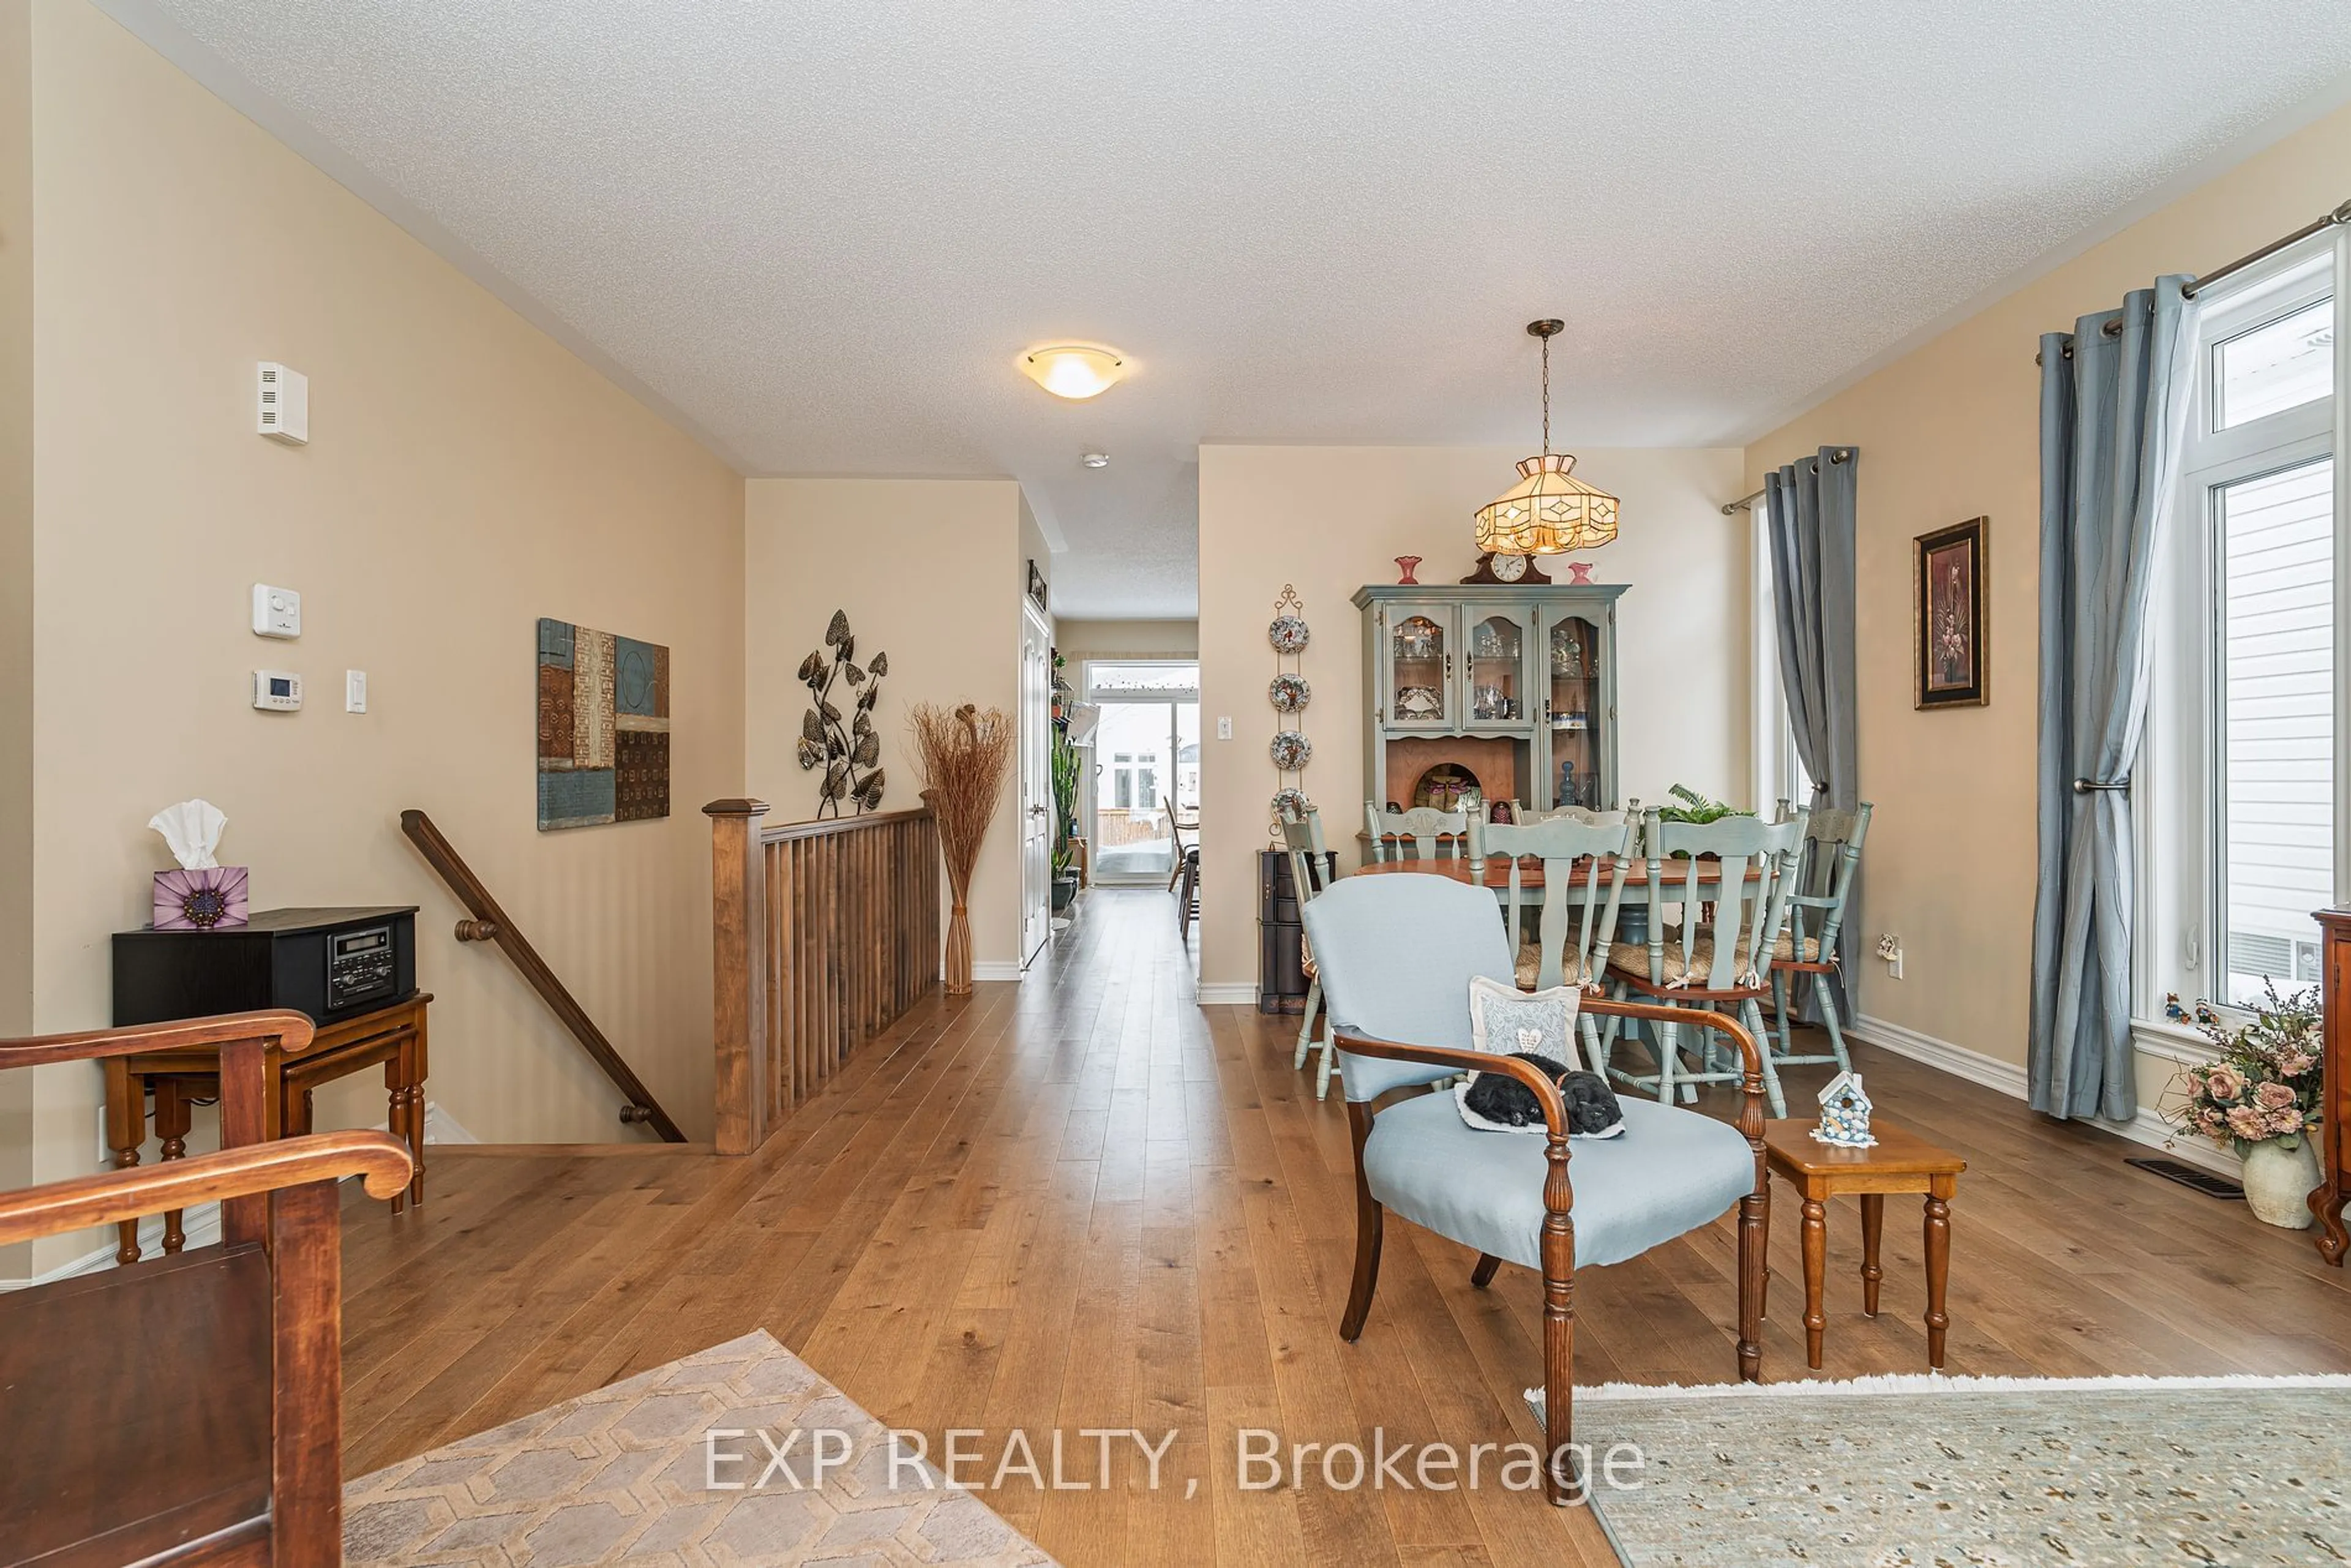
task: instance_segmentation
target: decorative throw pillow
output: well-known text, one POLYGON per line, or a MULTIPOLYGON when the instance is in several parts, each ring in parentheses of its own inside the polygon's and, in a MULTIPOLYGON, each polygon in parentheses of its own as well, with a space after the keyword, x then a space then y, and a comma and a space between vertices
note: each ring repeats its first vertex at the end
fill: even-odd
POLYGON ((1476 977, 1468 982, 1474 1050, 1491 1054, 1533 1053, 1547 1057, 1576 1071, 1583 1066, 1576 1038, 1576 1025, 1583 992, 1573 985, 1531 993, 1522 992, 1512 982, 1476 977))

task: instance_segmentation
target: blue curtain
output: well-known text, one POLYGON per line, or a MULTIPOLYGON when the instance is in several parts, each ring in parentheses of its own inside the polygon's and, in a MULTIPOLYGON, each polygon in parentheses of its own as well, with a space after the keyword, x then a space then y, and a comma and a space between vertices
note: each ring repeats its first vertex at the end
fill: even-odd
POLYGON ((2120 310, 2080 318, 2073 333, 2042 337, 2038 883, 2033 932, 2029 1083, 2031 1106, 2052 1116, 2130 1119, 2137 1110, 2130 1022, 2131 946, 2136 896, 2130 777, 2140 747, 2152 649, 2147 625, 2160 538, 2172 496, 2192 384, 2193 326, 2180 276, 2127 294, 2120 310))
MULTIPOLYGON (((1774 612, 1782 682, 1799 756, 1815 788, 1813 799, 1794 806, 1852 810, 1858 804, 1855 630, 1856 590, 1855 545, 1858 453, 1854 447, 1822 447, 1816 455, 1766 475, 1764 484, 1774 586, 1774 612)), ((1860 922, 1855 916, 1857 881, 1839 944, 1844 973, 1850 973, 1860 922)), ((1805 1015, 1816 1021, 1820 1011, 1807 993, 1805 1015)), ((1833 976, 1842 1004, 1846 988, 1833 976)))

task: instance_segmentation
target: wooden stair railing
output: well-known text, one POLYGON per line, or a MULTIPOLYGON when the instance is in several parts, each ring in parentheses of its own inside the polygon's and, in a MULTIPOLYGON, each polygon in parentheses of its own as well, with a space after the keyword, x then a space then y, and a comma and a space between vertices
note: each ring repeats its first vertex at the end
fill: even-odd
POLYGON ((766 802, 739 799, 713 801, 703 809, 713 819, 716 1147, 722 1155, 752 1153, 793 1108, 821 1087, 855 1047, 890 1024, 939 983, 941 961, 940 854, 935 819, 928 808, 761 828, 766 802))
POLYGON ((472 919, 457 922, 455 933, 459 941, 490 941, 499 947, 576 1040, 627 1098, 619 1116, 622 1124, 647 1123, 667 1142, 685 1143, 685 1135, 497 904, 480 880, 423 810, 411 809, 402 812, 402 829, 470 913, 472 919))

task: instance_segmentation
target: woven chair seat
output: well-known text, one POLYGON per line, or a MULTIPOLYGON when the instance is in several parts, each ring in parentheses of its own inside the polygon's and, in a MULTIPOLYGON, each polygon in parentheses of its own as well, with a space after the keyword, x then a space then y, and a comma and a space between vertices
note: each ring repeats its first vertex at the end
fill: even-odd
MULTIPOLYGON (((1528 942, 1518 950, 1515 969, 1516 982, 1521 988, 1531 989, 1537 986, 1541 971, 1542 954, 1539 942, 1528 942)), ((1561 985, 1582 985, 1585 979, 1582 955, 1577 952, 1567 952, 1562 955, 1561 985)))

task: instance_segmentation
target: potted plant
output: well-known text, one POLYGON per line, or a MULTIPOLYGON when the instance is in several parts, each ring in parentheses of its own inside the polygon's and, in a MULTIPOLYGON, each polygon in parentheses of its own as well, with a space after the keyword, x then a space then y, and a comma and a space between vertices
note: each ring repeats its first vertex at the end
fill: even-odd
POLYGON ((1078 749, 1068 738, 1065 721, 1055 726, 1050 758, 1056 828, 1051 848, 1053 880, 1050 908, 1057 915, 1064 910, 1073 902, 1079 888, 1079 875, 1072 866, 1073 842, 1077 836, 1076 814, 1081 760, 1078 749))
POLYGON ((2305 1200, 2320 1178, 2309 1134, 2320 1121, 2322 1015, 2317 987, 2283 998, 2265 981, 2266 1004, 2255 1008, 2254 1021, 2234 1030, 2215 1023, 2202 1028, 2219 1049, 2214 1062, 2185 1068, 2173 1084, 2180 1102, 2162 1113, 2177 1129, 2235 1149, 2243 1161, 2242 1181, 2249 1207, 2263 1222, 2289 1228, 2307 1228, 2314 1221, 2305 1200))

